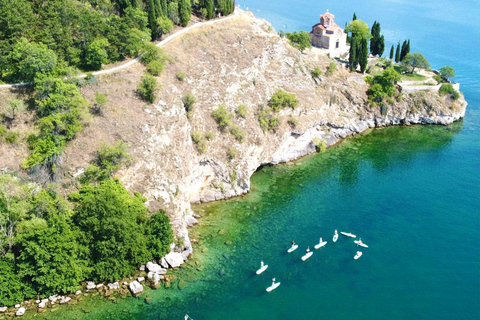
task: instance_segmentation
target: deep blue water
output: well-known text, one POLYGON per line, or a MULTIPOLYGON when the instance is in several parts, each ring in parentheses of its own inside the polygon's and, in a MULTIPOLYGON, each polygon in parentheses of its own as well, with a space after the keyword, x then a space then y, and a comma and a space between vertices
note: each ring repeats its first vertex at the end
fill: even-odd
POLYGON ((293 164, 264 168, 252 177, 252 193, 244 197, 196 207, 202 218, 199 225, 191 230, 192 238, 200 240, 187 266, 176 274, 185 281, 185 287, 174 280, 170 288, 146 292, 152 299, 148 305, 142 299, 129 298, 114 304, 95 299, 90 302, 88 315, 77 309, 59 314, 62 319, 182 319, 186 312, 195 320, 222 319, 480 319, 480 62, 480 4, 476 1, 347 0, 334 2, 318 1, 240 1, 236 3, 270 21, 277 30, 292 31, 309 30, 327 8, 336 16, 336 21, 342 28, 354 13, 370 25, 378 19, 385 35, 387 55, 391 44, 410 38, 412 52, 422 52, 436 69, 446 65, 454 67, 469 106, 464 120, 448 127, 428 126, 375 130, 364 136, 349 139, 321 154, 307 157, 293 164), (356 233, 370 246, 359 260, 353 260, 357 248, 351 239, 341 236, 336 244, 331 241, 334 229, 356 233), (308 245, 312 250, 321 235, 329 243, 305 262, 299 260, 308 245), (264 291, 274 277, 282 283, 279 288, 268 294, 264 291), (263 275, 254 275, 262 259, 270 266, 263 275), (301 246, 296 252, 287 255, 286 250, 292 239, 301 246))

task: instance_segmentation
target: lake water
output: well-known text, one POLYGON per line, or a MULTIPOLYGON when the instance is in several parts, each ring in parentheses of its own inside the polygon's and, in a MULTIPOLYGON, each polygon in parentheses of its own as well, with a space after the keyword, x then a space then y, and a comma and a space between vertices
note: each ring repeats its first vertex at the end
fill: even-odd
POLYGON ((49 314, 47 318, 76 319, 182 319, 186 312, 195 320, 232 319, 480 319, 480 62, 480 6, 478 1, 347 0, 330 3, 306 1, 240 1, 236 3, 273 23, 275 29, 287 31, 309 30, 327 8, 336 16, 336 21, 342 28, 354 12, 371 26, 374 20, 380 21, 388 55, 391 43, 411 39, 411 52, 422 52, 435 69, 447 65, 454 67, 469 105, 465 119, 449 127, 432 126, 400 127, 374 130, 360 137, 351 138, 321 154, 310 156, 291 164, 264 168, 252 177, 252 192, 245 197, 196 207, 202 218, 198 226, 191 230, 191 237, 199 241, 193 256, 177 274, 169 289, 149 290, 140 298, 127 298, 116 304, 95 298, 83 304, 83 310, 77 306, 70 306, 49 314), (341 236, 336 244, 331 241, 335 229, 356 233, 368 246, 359 260, 352 259, 358 249, 351 238, 341 236), (274 292, 265 293, 273 277, 282 284, 274 292), (308 245, 315 253, 304 263, 300 259, 308 245), (255 275, 261 260, 270 266, 262 275, 255 275), (312 249, 321 236, 329 242, 320 250, 312 249), (297 251, 287 254, 286 250, 293 239, 300 245, 297 251))

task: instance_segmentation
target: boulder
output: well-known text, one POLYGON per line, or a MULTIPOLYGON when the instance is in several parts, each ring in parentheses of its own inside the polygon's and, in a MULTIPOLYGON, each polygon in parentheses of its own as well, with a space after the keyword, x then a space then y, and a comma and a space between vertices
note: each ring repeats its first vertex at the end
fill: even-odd
POLYGON ((71 298, 69 297, 63 297, 60 301, 59 303, 62 304, 67 304, 70 300, 71 302, 71 298))
POLYGON ((137 281, 135 280, 129 284, 129 288, 133 296, 137 296, 142 293, 144 289, 142 285, 137 281))
POLYGON ((42 301, 38 303, 38 308, 40 309, 44 309, 46 306, 46 301, 42 301))
POLYGON ((53 295, 49 297, 48 300, 49 300, 53 303, 52 304, 58 300, 58 296, 57 295, 53 295))
POLYGON ((5 313, 7 311, 8 307, 0 307, 0 313, 5 313))
POLYGON ((103 287, 105 285, 103 283, 99 283, 101 284, 96 285, 97 290, 98 289, 103 287))
POLYGON ((92 281, 88 281, 87 284, 86 289, 88 290, 92 290, 96 288, 96 286, 94 282, 92 281))
POLYGON ((77 290, 75 293, 75 295, 79 295, 83 292, 81 290, 77 290))
POLYGON ((171 252, 165 256, 165 259, 170 267, 175 268, 180 266, 184 261, 184 259, 181 253, 173 252, 171 252))
POLYGON ((162 268, 160 265, 150 262, 148 262, 146 266, 149 272, 160 274, 164 274, 166 273, 166 269, 162 268))
POLYGON ((119 283, 117 282, 113 282, 115 283, 108 283, 108 285, 107 285, 110 291, 111 290, 115 290, 119 289, 119 283))
POLYGON ((138 277, 137 280, 139 282, 144 282, 145 281, 145 277, 138 277))
POLYGON ((20 308, 21 305, 19 304, 15 304, 15 308, 18 308, 16 309, 20 308))
POLYGON ((26 309, 24 307, 20 307, 16 312, 15 315, 18 316, 23 316, 25 313, 26 309))
POLYGON ((139 268, 139 271, 145 271, 145 265, 141 265, 139 268))
POLYGON ((160 263, 161 266, 166 269, 169 267, 167 262, 164 257, 162 257, 160 263))

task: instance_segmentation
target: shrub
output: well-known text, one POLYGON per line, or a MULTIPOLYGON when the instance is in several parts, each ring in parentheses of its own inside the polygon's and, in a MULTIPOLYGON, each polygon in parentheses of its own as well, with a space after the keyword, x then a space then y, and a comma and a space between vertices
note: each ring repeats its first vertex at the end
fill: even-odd
POLYGON ((305 31, 299 31, 301 32, 286 33, 286 35, 292 46, 298 49, 303 53, 304 50, 308 48, 312 47, 311 42, 311 38, 309 34, 305 31))
POLYGON ((185 73, 181 71, 178 71, 176 75, 176 78, 180 81, 184 81, 186 77, 185 73))
POLYGON ((320 77, 323 73, 320 69, 319 67, 315 67, 311 72, 311 74, 312 78, 316 78, 320 77))
POLYGON ((244 142, 246 139, 246 132, 238 127, 239 126, 233 125, 232 126, 230 131, 233 136, 234 136, 236 140, 240 142, 244 142))
POLYGON ((388 110, 388 106, 384 104, 382 104, 381 103, 380 108, 381 115, 385 116, 387 114, 388 110))
POLYGON ((273 94, 269 102, 269 105, 273 111, 277 111, 283 108, 289 107, 293 109, 295 109, 296 105, 298 104, 298 100, 294 94, 288 93, 280 89, 281 90, 279 90, 273 94))
POLYGON ((242 118, 245 118, 248 113, 247 107, 244 105, 239 105, 235 111, 238 116, 242 118))
POLYGON ((5 136, 5 141, 11 144, 13 144, 17 142, 18 136, 19 135, 18 132, 9 131, 5 136))
POLYGON ((394 100, 392 98, 388 98, 387 101, 388 104, 393 105, 394 104, 394 100))
POLYGON ((401 102, 403 97, 402 93, 398 93, 395 99, 397 102, 401 102))
POLYGON ((264 132, 267 132, 271 130, 275 131, 278 127, 280 124, 280 120, 279 118, 272 115, 268 110, 264 109, 263 109, 259 111, 258 118, 259 124, 261 128, 264 132))
POLYGON ((98 92, 95 93, 95 98, 93 106, 91 108, 91 113, 93 114, 100 115, 104 112, 102 112, 102 108, 107 102, 108 101, 105 95, 98 92))
POLYGON ((120 141, 119 141, 113 146, 108 146, 104 143, 97 152, 95 158, 85 171, 82 181, 84 183, 92 181, 102 181, 112 177, 115 172, 123 166, 127 167, 133 163, 133 159, 126 151, 128 145, 120 141))
POLYGON ((205 138, 201 133, 194 131, 191 135, 192 140, 196 147, 197 151, 201 154, 205 152, 206 148, 205 138))
POLYGON ((226 108, 225 105, 219 105, 212 113, 212 117, 214 118, 218 125, 221 131, 224 131, 227 127, 231 125, 231 122, 232 114, 229 113, 226 108))
POLYGON ((140 83, 137 88, 137 92, 139 93, 143 100, 153 104, 154 101, 157 88, 157 84, 156 79, 152 76, 148 74, 144 74, 142 78, 140 83))
POLYGON ((210 141, 211 140, 214 138, 214 134, 212 132, 208 132, 205 134, 205 138, 210 141))
POLYGON ((327 148, 326 142, 322 139, 320 139, 317 137, 315 137, 312 141, 314 144, 317 151, 318 152, 325 152, 327 148))
POLYGON ((230 147, 227 152, 227 158, 229 161, 233 160, 236 156, 238 152, 237 151, 235 148, 231 147, 230 147))
POLYGON ((147 70, 150 74, 154 76, 158 76, 164 69, 164 64, 163 62, 158 60, 156 60, 149 62, 147 65, 147 70))
POLYGON ((182 97, 182 101, 187 114, 187 117, 190 117, 193 113, 193 106, 196 101, 196 97, 192 94, 191 93, 187 93, 182 97))
POLYGON ((296 128, 297 123, 298 125, 298 120, 292 116, 290 116, 287 121, 287 122, 291 128, 296 128))
POLYGON ((149 42, 145 42, 143 47, 140 51, 141 55, 142 53, 141 60, 143 64, 147 65, 153 61, 158 61, 162 62, 163 65, 167 59, 167 58, 162 49, 158 47, 153 43, 149 42))
POLYGON ((457 100, 460 96, 460 94, 453 88, 452 84, 448 83, 443 83, 439 89, 439 93, 443 95, 449 94, 453 95, 450 97, 454 100, 457 100))
POLYGON ((7 131, 7 129, 5 125, 1 124, 0 125, 0 137, 2 137, 7 131))
POLYGON ((327 67, 326 75, 331 75, 337 70, 337 66, 334 62, 330 62, 330 64, 328 68, 327 67))

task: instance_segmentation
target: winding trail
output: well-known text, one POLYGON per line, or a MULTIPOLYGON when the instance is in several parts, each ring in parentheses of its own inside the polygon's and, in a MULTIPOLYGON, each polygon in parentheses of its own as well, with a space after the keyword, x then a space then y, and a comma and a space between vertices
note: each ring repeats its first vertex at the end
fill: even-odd
MULTIPOLYGON (((228 20, 238 16, 239 14, 239 9, 236 7, 234 13, 230 15, 216 20, 212 20, 193 24, 169 36, 163 40, 156 44, 156 46, 160 47, 164 45, 173 39, 191 30, 205 25, 209 25, 228 20)), ((124 63, 116 67, 104 70, 97 71, 92 73, 94 75, 101 75, 115 72, 121 70, 130 66, 140 61, 141 56, 139 56, 134 59, 124 63)), ((0 88, 9 88, 20 87, 25 86, 31 83, 15 83, 13 84, 6 84, 0 85, 0 88)), ((79 78, 84 78, 88 75, 84 73, 77 76, 79 78)))

